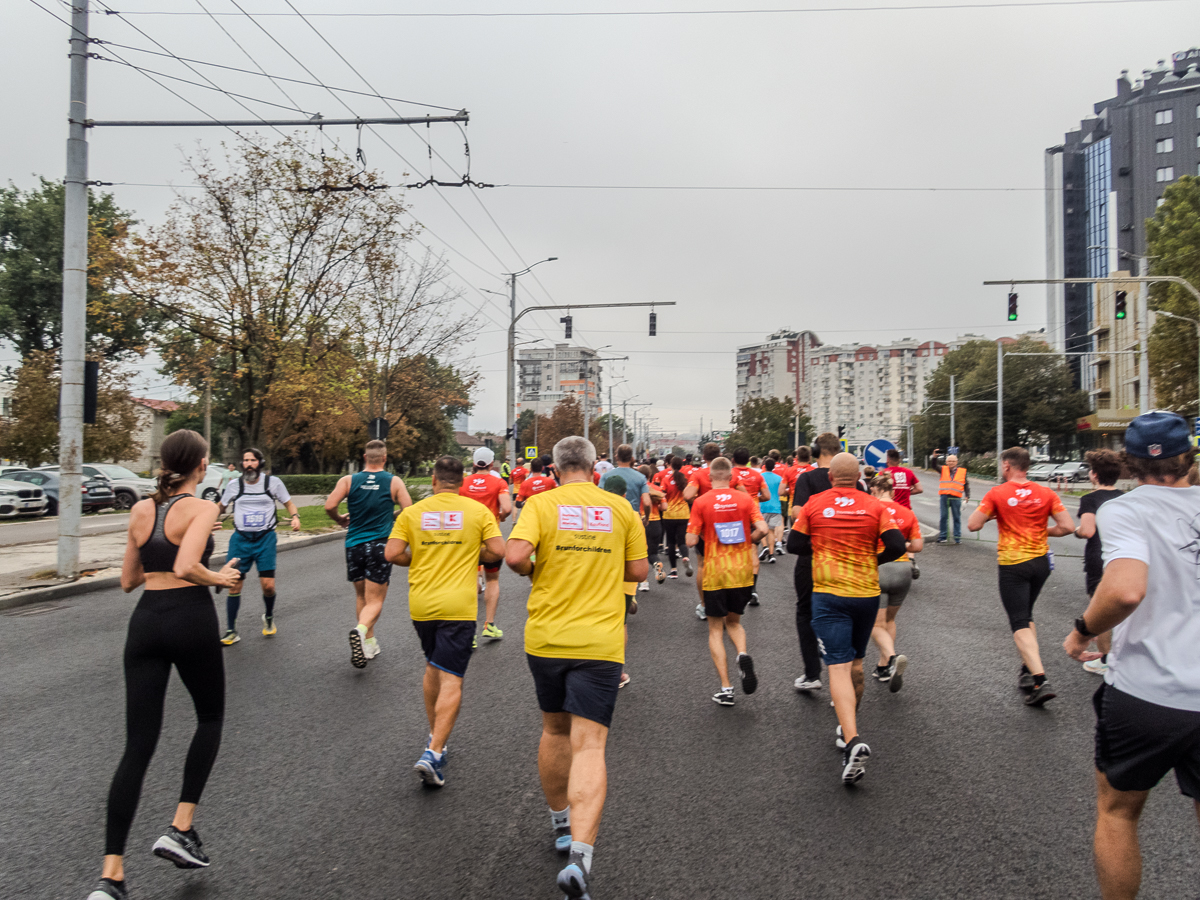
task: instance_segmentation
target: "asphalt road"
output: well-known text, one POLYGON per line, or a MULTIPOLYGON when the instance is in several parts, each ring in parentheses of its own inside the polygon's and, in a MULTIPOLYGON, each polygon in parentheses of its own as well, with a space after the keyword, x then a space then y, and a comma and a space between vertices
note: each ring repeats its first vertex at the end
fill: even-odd
MULTIPOLYGON (((1054 898, 1096 898, 1090 855, 1093 812, 1091 695, 1099 682, 1057 648, 1083 601, 1080 560, 1060 562, 1037 609, 1047 668, 1060 697, 1041 710, 1025 708, 1014 682, 1018 661, 995 590, 994 546, 969 542, 922 553, 922 573, 900 618, 900 648, 912 659, 902 693, 869 682, 859 726, 875 751, 862 784, 843 788, 828 692, 798 696, 790 685, 799 672, 789 558, 763 569, 760 606, 745 621, 760 677, 759 692, 723 709, 708 699, 717 686, 689 578, 653 587, 630 626, 629 685, 621 694, 608 751, 610 788, 594 864, 593 895, 598 898, 1054 898)), ((384 654, 361 672, 350 667, 346 633, 355 620, 339 544, 281 556, 277 637, 267 640, 248 627, 259 607, 255 589, 244 596, 244 641, 226 651, 229 697, 224 742, 196 822, 214 865, 205 872, 181 872, 148 852, 172 815, 193 720, 187 694, 173 678, 164 731, 130 839, 127 873, 132 898, 554 898, 558 867, 535 768, 540 719, 520 643, 527 583, 506 571, 502 577, 501 642, 481 645, 468 673, 464 710, 452 738, 446 788, 423 789, 412 770, 427 732, 420 692, 423 658, 404 611, 404 575, 397 574, 379 632, 384 654)), ((122 642, 134 598, 114 591, 81 596, 42 613, 0 617, 0 835, 0 869, 9 896, 82 899, 99 873, 106 792, 123 744, 122 642)), ((1196 897, 1200 883, 1200 848, 1193 809, 1169 779, 1152 795, 1143 823, 1146 898, 1196 897)))

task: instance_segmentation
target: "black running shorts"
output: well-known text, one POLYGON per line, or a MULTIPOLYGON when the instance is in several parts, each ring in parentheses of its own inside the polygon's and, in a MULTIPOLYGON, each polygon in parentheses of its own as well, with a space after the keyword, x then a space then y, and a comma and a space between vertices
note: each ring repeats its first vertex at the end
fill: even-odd
POLYGON ((1095 765, 1117 791, 1144 791, 1152 789, 1173 768, 1181 793, 1200 803, 1200 712, 1165 707, 1141 699, 1103 683, 1092 698, 1097 717, 1095 749, 1095 765))
POLYGON ((750 602, 753 586, 703 591, 705 612, 707 617, 721 618, 731 614, 742 615, 750 602))
POLYGON ((385 559, 384 553, 387 541, 382 540, 362 543, 345 548, 348 582, 368 581, 378 584, 389 584, 393 565, 385 559))
POLYGON ((598 723, 606 727, 611 726, 623 666, 616 662, 542 657, 527 654, 527 661, 534 680, 539 707, 543 712, 552 713, 566 712, 598 723))
POLYGON ((1048 556, 1041 556, 1016 564, 998 566, 999 593, 1013 632, 1030 626, 1032 619, 1032 610, 1040 592, 1050 574, 1050 565, 1048 556))
POLYGON ((481 555, 480 564, 487 573, 495 573, 499 572, 503 562, 503 559, 492 562, 484 562, 481 555))
POLYGON ((414 620, 413 625, 419 637, 423 651, 429 665, 458 677, 464 677, 472 654, 476 625, 475 620, 414 620))

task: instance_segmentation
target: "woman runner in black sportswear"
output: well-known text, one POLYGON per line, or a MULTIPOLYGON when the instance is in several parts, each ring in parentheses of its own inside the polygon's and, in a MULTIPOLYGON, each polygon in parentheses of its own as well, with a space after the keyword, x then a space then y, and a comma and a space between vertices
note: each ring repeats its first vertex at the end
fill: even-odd
POLYGON ((208 445, 196 431, 182 430, 170 434, 161 445, 161 466, 156 493, 132 507, 121 579, 122 587, 127 593, 144 584, 144 591, 130 619, 124 654, 126 689, 126 748, 109 789, 106 846, 101 879, 87 900, 125 900, 123 860, 125 844, 138 803, 143 781, 161 731, 164 701, 172 665, 194 700, 198 724, 185 761, 181 797, 172 823, 152 851, 181 868, 200 868, 210 865, 191 821, 218 751, 223 724, 225 684, 219 626, 208 585, 232 587, 239 578, 235 560, 229 560, 219 573, 210 571, 206 565, 213 548, 212 534, 218 512, 216 504, 193 496, 197 485, 206 475, 208 445))

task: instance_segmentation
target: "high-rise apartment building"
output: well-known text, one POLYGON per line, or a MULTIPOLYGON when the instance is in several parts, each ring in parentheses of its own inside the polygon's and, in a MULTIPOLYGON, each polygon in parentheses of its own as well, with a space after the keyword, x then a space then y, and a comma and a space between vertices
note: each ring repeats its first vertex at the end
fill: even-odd
POLYGON ((781 330, 769 336, 761 343, 739 347, 737 357, 737 384, 736 401, 739 408, 746 400, 755 398, 790 397, 797 405, 804 405, 807 392, 808 361, 813 350, 820 346, 819 338, 810 331, 781 330))
POLYGON ((518 354, 518 380, 516 390, 516 415, 525 410, 534 410, 537 415, 549 415, 557 403, 570 394, 576 394, 579 402, 585 405, 588 414, 591 418, 603 414, 601 368, 596 350, 558 342, 552 349, 537 348, 521 350, 518 354))

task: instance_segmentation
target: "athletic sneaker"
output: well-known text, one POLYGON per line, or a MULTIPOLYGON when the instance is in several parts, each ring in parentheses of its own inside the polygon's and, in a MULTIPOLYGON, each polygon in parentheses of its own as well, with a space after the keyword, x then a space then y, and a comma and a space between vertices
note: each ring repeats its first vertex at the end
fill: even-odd
POLYGON ((225 632, 221 639, 221 643, 226 646, 230 646, 240 641, 240 637, 235 630, 230 629, 225 632))
POLYGON ((476 635, 473 635, 472 642, 472 648, 473 650, 478 648, 478 639, 476 635))
POLYGON ((371 637, 364 640, 364 654, 369 661, 381 654, 381 648, 376 638, 371 637))
POLYGON ((648 581, 644 581, 639 583, 637 591, 641 592, 647 592, 650 590, 648 581))
POLYGON ((766 547, 762 547, 759 552, 758 557, 760 561, 764 561, 767 557, 770 551, 766 547))
POLYGON ((1082 666, 1085 671, 1092 674, 1103 675, 1107 673, 1109 666, 1103 659, 1098 659, 1087 661, 1082 666))
POLYGON ((1032 691, 1035 686, 1034 677, 1023 663, 1018 674, 1018 688, 1025 691, 1032 691))
POLYGON ((666 576, 663 565, 660 561, 656 561, 654 565, 655 577, 658 584, 665 582, 666 576))
POLYGON ((842 783, 847 786, 855 784, 862 779, 865 773, 865 764, 871 755, 870 747, 858 737, 854 737, 847 745, 843 752, 843 762, 842 783))
MULTIPOLYGON (((442 754, 442 763, 444 766, 448 758, 448 744, 444 744, 442 754)), ((431 732, 428 736, 426 749, 430 749, 432 742, 432 736, 431 732)))
POLYGON ((685 571, 686 577, 692 577, 693 573, 692 563, 691 565, 690 559, 685 557, 683 560, 685 571))
POLYGON ((907 656, 902 655, 894 655, 889 662, 889 671, 890 679, 889 688, 890 692, 895 693, 902 689, 903 683, 903 677, 907 664, 907 656))
POLYGON ((97 884, 93 891, 88 895, 87 900, 126 900, 127 894, 124 885, 124 881, 113 881, 112 879, 102 878, 97 884))
POLYGON ((1057 695, 1051 688, 1048 681, 1044 681, 1040 686, 1035 686, 1025 699, 1025 704, 1031 706, 1041 706, 1048 701, 1055 698, 1057 695))
POLYGON ((806 692, 822 688, 822 681, 818 678, 809 680, 804 675, 794 680, 794 687, 796 691, 806 692))
POLYGON ((760 605, 759 597, 756 591, 752 591, 751 596, 749 603, 750 606, 755 607, 760 605))
POLYGON ((776 553, 781 554, 785 553, 785 547, 783 541, 776 541, 775 547, 776 553))
POLYGON ((366 667, 368 660, 364 647, 365 642, 364 639, 365 630, 361 626, 357 626, 349 631, 349 639, 351 655, 351 663, 356 668, 361 669, 366 667))
POLYGON ((572 839, 571 827, 569 824, 564 826, 554 826, 555 842, 555 850, 560 853, 569 853, 571 847, 572 839))
POLYGON ((723 706, 733 706, 735 702, 734 692, 732 687, 724 688, 724 687, 712 696, 712 700, 716 703, 723 706))
POLYGON ((742 691, 747 695, 752 694, 756 691, 758 684, 758 680, 754 668, 753 660, 748 653, 740 653, 737 658, 737 663, 741 677, 742 691))
POLYGON ((557 877, 557 885, 570 900, 590 900, 587 883, 587 875, 582 852, 571 852, 568 864, 560 871, 557 877))
POLYGON ((623 688, 631 681, 631 679, 627 672, 622 672, 622 674, 618 684, 618 689, 623 688))
POLYGON ((843 737, 842 727, 839 724, 836 729, 835 745, 837 749, 844 750, 847 745, 843 737))
POLYGON ((776 556, 773 554, 767 557, 768 564, 776 564, 776 556))
POLYGON ((914 581, 920 579, 921 571, 914 559, 911 561, 912 577, 914 581))
POLYGON ((163 836, 158 839, 153 846, 152 851, 155 855, 173 862, 178 868, 191 869, 208 867, 211 861, 202 850, 202 843, 198 834, 194 828, 184 833, 171 825, 163 836))
POLYGON ((426 785, 440 787, 444 785, 445 779, 443 770, 445 765, 445 755, 443 754, 441 759, 436 758, 432 750, 426 749, 413 767, 426 785))
POLYGON ((697 618, 702 621, 706 621, 707 617, 705 612, 705 608, 703 604, 699 603, 695 609, 695 613, 697 618))
POLYGON ((891 677, 891 672, 890 665, 877 665, 872 672, 872 677, 881 682, 881 683, 885 683, 889 681, 891 677))
POLYGON ((263 636, 268 637, 273 636, 277 633, 277 629, 274 623, 274 617, 263 614, 262 617, 263 627, 262 632, 263 636))
POLYGON ((497 627, 494 623, 486 623, 482 633, 482 637, 494 640, 498 640, 503 638, 503 631, 497 627))
POLYGON ((672 568, 666 577, 673 580, 678 579, 678 577, 677 569, 672 568))

